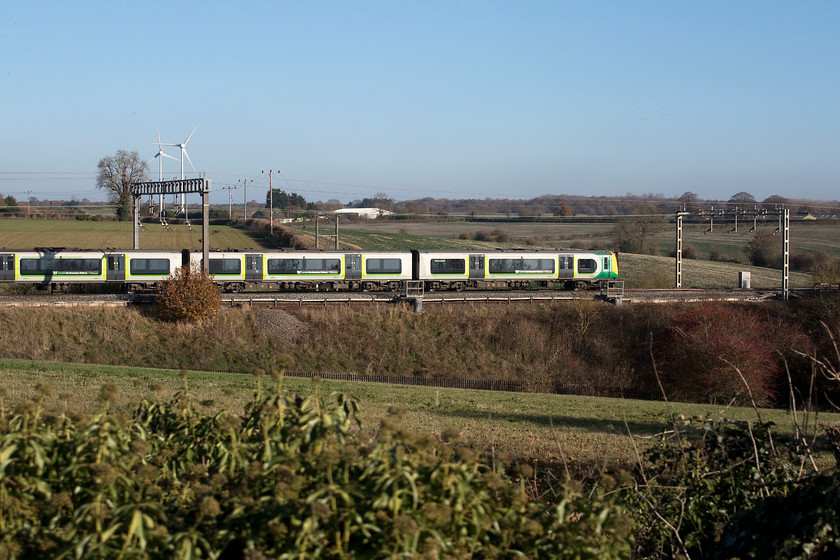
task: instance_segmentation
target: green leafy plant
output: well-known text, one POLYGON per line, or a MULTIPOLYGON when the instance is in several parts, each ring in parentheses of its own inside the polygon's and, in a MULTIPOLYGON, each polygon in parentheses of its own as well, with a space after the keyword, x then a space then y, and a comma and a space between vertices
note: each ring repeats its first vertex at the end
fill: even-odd
POLYGON ((0 413, 0 558, 215 558, 223 554, 256 558, 443 558, 540 557, 563 558, 619 558, 628 556, 630 525, 624 511, 604 492, 583 493, 579 485, 568 484, 548 506, 528 499, 522 482, 516 484, 481 460, 469 449, 423 434, 408 433, 401 429, 401 410, 393 409, 375 432, 360 431, 357 401, 343 394, 301 396, 283 392, 281 371, 260 387, 242 416, 222 411, 211 416, 202 414, 189 395, 188 372, 183 372, 184 388, 166 402, 144 400, 131 415, 111 410, 115 387, 103 387, 101 411, 88 419, 45 415, 37 399, 10 415, 0 413))

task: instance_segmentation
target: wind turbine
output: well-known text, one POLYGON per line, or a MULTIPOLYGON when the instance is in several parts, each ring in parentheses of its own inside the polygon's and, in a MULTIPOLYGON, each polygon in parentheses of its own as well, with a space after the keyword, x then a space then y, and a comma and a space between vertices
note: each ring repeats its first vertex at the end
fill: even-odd
MULTIPOLYGON (((158 152, 152 159, 147 162, 147 164, 151 164, 155 159, 159 159, 159 181, 163 181, 163 177, 162 164, 163 158, 169 158, 177 161, 177 158, 163 152, 162 147, 163 145, 160 140, 159 129, 156 129, 158 140, 156 144, 159 148, 158 152)), ((159 205, 160 219, 161 223, 165 225, 164 202, 164 195, 159 193, 159 205)))
MULTIPOLYGON (((184 142, 179 144, 161 144, 164 146, 171 146, 180 148, 181 154, 180 160, 181 166, 181 180, 185 179, 184 168, 184 159, 185 155, 194 173, 196 171, 192 162, 186 150, 186 145, 195 131, 199 123, 197 123, 184 142)), ((181 193, 181 210, 186 210, 185 199, 185 194, 181 193)))

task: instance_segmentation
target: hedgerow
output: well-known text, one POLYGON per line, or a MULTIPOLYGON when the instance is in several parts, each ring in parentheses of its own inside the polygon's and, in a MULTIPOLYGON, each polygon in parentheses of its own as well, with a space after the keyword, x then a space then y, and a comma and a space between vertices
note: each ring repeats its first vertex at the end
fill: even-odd
POLYGON ((624 511, 602 492, 585 493, 569 483, 548 506, 527 499, 524 488, 476 457, 471 450, 424 435, 410 434, 400 430, 400 412, 394 409, 374 433, 359 430, 356 402, 342 393, 304 398, 281 390, 259 390, 242 416, 224 412, 206 416, 191 398, 186 387, 167 402, 143 400, 131 414, 111 410, 115 387, 103 386, 101 412, 89 418, 45 414, 38 397, 13 414, 0 407, 0 558, 216 558, 220 556, 258 558, 618 558, 630 555, 630 525, 624 511))

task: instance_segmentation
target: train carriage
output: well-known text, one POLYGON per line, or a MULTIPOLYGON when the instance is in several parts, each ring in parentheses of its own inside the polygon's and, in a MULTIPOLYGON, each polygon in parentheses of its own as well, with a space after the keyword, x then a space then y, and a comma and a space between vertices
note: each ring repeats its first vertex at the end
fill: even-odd
POLYGON ((176 268, 181 265, 180 253, 169 251, 126 251, 104 250, 96 251, 56 248, 31 251, 18 251, 10 253, 0 253, 0 282, 12 282, 37 284, 54 288, 80 284, 116 283, 127 287, 155 285, 169 278, 176 268))
POLYGON ((524 289, 536 286, 545 287, 563 286, 568 289, 596 286, 601 282, 618 276, 616 255, 609 251, 545 251, 499 250, 494 252, 414 251, 414 280, 423 280, 428 289, 460 289, 468 287, 511 287, 524 289))
MULTIPOLYGON (((407 252, 375 251, 354 252, 342 251, 281 251, 260 253, 215 252, 210 255, 209 274, 228 291, 237 291, 251 284, 265 284, 288 290, 382 289, 398 289, 403 281, 411 279, 411 254, 407 252)), ((191 258, 200 265, 202 256, 195 252, 191 258)))

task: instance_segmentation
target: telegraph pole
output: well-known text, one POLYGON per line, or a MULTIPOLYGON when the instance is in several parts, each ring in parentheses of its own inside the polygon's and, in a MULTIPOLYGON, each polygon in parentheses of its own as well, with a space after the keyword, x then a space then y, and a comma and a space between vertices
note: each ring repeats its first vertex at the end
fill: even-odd
POLYGON ((270 208, 270 235, 273 236, 273 197, 272 174, 272 170, 269 170, 270 190, 269 188, 270 208))
POLYGON ((244 219, 247 223, 247 179, 243 179, 244 189, 244 219))
POLYGON ((234 190, 238 187, 234 186, 227 186, 221 188, 229 191, 229 224, 232 220, 232 190, 234 190))

